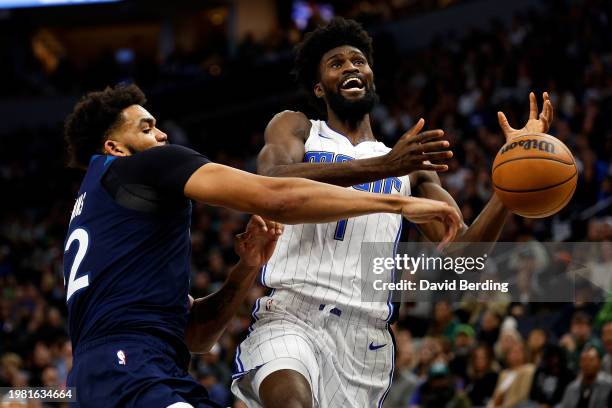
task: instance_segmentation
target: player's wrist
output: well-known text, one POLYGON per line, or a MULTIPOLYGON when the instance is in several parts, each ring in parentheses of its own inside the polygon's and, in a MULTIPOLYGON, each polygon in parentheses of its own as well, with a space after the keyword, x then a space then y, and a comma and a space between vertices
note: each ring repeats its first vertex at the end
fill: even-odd
POLYGON ((239 260, 236 265, 236 269, 248 274, 252 273, 257 272, 263 267, 265 263, 263 263, 259 260, 251 259, 247 256, 241 256, 239 260))

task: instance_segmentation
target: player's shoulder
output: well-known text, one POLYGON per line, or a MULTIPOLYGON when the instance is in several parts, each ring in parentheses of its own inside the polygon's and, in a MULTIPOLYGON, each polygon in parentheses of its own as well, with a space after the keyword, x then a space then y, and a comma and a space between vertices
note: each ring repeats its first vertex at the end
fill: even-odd
POLYGON ((266 138, 278 136, 293 136, 301 139, 306 140, 307 136, 310 131, 312 124, 306 115, 302 112, 298 111, 285 110, 274 115, 266 127, 266 138))
POLYGON ((299 111, 288 110, 284 110, 274 115, 270 122, 275 121, 288 121, 306 123, 306 122, 310 123, 309 119, 303 112, 299 111))
POLYGON ((157 168, 162 163, 166 165, 180 165, 184 163, 188 163, 195 160, 203 164, 210 161, 207 157, 192 149, 181 145, 163 145, 149 148, 135 154, 128 156, 117 158, 112 165, 113 169, 118 169, 123 168, 127 169, 142 168, 157 168))

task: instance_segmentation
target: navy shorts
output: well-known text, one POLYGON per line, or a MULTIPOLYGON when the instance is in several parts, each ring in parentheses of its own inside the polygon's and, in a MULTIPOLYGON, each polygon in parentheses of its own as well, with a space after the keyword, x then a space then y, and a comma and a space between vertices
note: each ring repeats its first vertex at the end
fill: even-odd
POLYGON ((122 335, 102 338, 80 345, 75 349, 73 367, 68 377, 67 386, 76 387, 77 403, 70 406, 85 408, 139 408, 144 407, 157 408, 180 408, 192 406, 198 408, 219 408, 216 404, 210 401, 206 389, 201 385, 186 371, 188 356, 182 355, 166 342, 156 337, 133 335, 122 335))

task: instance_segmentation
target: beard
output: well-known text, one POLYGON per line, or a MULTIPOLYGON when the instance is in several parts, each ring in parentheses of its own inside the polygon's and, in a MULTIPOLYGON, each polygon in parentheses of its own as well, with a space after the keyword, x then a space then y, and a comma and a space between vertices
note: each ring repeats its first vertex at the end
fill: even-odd
POLYGON ((341 121, 356 122, 362 119, 365 115, 370 113, 378 102, 379 98, 373 86, 366 85, 364 97, 354 100, 350 100, 346 98, 338 91, 323 86, 325 96, 330 108, 338 117, 341 121))

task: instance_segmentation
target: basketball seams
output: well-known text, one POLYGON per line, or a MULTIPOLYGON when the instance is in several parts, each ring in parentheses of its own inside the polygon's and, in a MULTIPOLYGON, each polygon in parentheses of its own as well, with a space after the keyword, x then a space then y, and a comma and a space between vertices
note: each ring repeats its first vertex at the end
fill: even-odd
POLYGON ((577 170, 575 170, 575 172, 568 178, 558 183, 548 186, 536 189, 522 190, 515 190, 505 189, 501 187, 499 187, 494 181, 493 184, 495 188, 504 192, 517 193, 524 193, 537 192, 546 190, 563 185, 577 176, 577 170))
MULTIPOLYGON (((566 195, 559 205, 545 213, 541 214, 537 213, 524 213, 518 214, 523 217, 528 218, 540 218, 547 217, 556 213, 566 206, 569 201, 575 192, 577 186, 576 182, 570 192, 566 195)), ((577 177, 576 173, 573 177, 577 177)))
MULTIPOLYGON (((494 173, 496 169, 504 165, 505 164, 515 161, 522 160, 533 160, 535 159, 540 160, 544 160, 555 161, 563 164, 569 166, 575 166, 575 162, 573 161, 568 163, 568 162, 558 159, 550 157, 542 157, 538 156, 534 157, 529 156, 531 157, 519 157, 507 160, 494 166, 492 170, 492 173, 494 173)), ((569 156, 573 159, 571 155, 569 156)))

